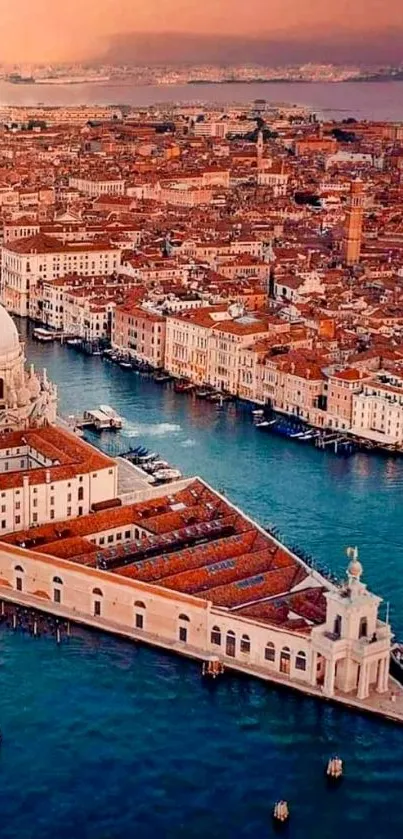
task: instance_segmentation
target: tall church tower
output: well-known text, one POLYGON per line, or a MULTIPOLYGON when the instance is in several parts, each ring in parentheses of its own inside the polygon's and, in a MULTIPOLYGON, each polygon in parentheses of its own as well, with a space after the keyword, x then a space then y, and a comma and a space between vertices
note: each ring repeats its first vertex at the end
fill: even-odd
POLYGON ((357 264, 360 259, 362 236, 364 196, 363 183, 359 178, 351 182, 348 209, 345 223, 343 243, 343 257, 346 264, 351 266, 357 264))
POLYGON ((264 140, 263 131, 260 129, 258 133, 256 145, 257 160, 257 164, 258 170, 261 166, 264 150, 264 140))

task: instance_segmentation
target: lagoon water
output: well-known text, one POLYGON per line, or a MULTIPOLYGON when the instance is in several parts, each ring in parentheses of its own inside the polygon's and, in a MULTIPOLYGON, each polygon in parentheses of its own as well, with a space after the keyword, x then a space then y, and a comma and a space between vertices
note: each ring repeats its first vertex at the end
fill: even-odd
MULTIPOLYGON (((374 839, 402 836, 403 729, 244 678, 229 677, 210 688, 201 682, 199 665, 148 648, 81 631, 58 649, 51 638, 34 639, 4 630, 0 633, 0 726, 5 736, 0 755, 1 836, 5 839, 124 839, 132 835, 139 839, 203 839, 208 835, 213 839, 262 838, 274 835, 270 815, 273 801, 280 796, 289 799, 293 813, 287 834, 296 839, 351 839, 364 830, 374 839), (339 752, 346 761, 346 777, 338 791, 326 789, 322 772, 331 752, 339 752)), ((125 419, 125 431, 189 474, 200 474, 261 522, 278 525, 288 544, 299 544, 340 574, 346 563, 345 546, 358 544, 368 584, 390 602, 395 631, 403 637, 403 528, 402 505, 403 460, 361 454, 345 459, 255 431, 247 408, 229 405, 220 413, 216 408, 97 358, 89 358, 61 345, 40 346, 27 338, 27 358, 48 369, 49 376, 59 384, 62 414, 75 413, 104 402, 113 405, 125 419)))
POLYGON ((135 85, 131 81, 111 83, 59 85, 12 84, 1 81, 0 86, 0 105, 23 105, 27 106, 44 105, 114 105, 125 104, 137 107, 145 107, 156 103, 185 102, 205 102, 214 104, 237 103, 248 103, 260 97, 268 102, 297 103, 308 107, 327 118, 341 119, 351 116, 361 119, 389 121, 403 121, 403 82, 290 83, 213 84, 165 85, 135 85))

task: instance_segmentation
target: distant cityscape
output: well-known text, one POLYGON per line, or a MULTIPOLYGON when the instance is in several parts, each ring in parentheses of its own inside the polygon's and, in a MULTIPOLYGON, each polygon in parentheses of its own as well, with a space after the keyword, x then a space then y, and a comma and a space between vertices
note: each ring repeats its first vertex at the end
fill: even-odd
POLYGON ((234 65, 199 64, 191 65, 162 65, 152 66, 109 65, 92 67, 87 65, 17 65, 10 67, 0 66, 0 79, 17 84, 72 84, 118 82, 128 82, 140 85, 172 85, 209 83, 210 84, 225 84, 268 82, 306 82, 389 81, 403 80, 403 64, 396 66, 358 66, 308 63, 300 65, 270 66, 256 64, 234 65))

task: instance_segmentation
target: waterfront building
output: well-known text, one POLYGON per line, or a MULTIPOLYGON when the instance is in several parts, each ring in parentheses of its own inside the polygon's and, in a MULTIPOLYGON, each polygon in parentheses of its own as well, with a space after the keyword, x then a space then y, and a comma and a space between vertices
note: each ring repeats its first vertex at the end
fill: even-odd
POLYGON ((30 311, 30 299, 32 291, 40 280, 50 281, 74 273, 81 273, 85 276, 107 275, 117 270, 120 264, 121 252, 119 248, 110 245, 106 242, 76 243, 75 242, 64 244, 55 238, 41 234, 34 236, 30 236, 9 242, 2 247, 1 260, 2 264, 1 277, 1 300, 10 312, 24 317, 29 316, 37 318, 37 311, 30 311))
MULTIPOLYGON (((20 341, 15 324, 4 308, 0 305, 0 439, 8 432, 43 426, 55 422, 57 405, 57 391, 53 384, 48 381, 45 371, 41 379, 35 372, 33 366, 26 372, 25 367, 24 347, 20 341)), ((1 460, 0 473, 9 471, 10 465, 9 456, 13 457, 5 446, 5 452, 1 451, 1 460)), ((21 454, 21 460, 25 460, 25 454, 21 454)), ((25 451, 25 443, 20 449, 25 451)), ((7 483, 8 475, 3 475, 7 483)))
POLYGON ((56 426, 57 391, 44 372, 41 379, 35 372, 32 365, 28 373, 25 369, 24 347, 20 342, 15 325, 4 308, 0 308, 0 534, 16 531, 53 520, 58 520, 88 513, 93 505, 115 496, 117 492, 117 464, 73 435, 56 426))
POLYGON ((348 266, 352 266, 358 263, 360 259, 362 238, 363 214, 364 201, 363 184, 361 180, 357 179, 351 182, 348 208, 345 222, 343 244, 343 256, 344 260, 348 266))
POLYGON ((159 315, 142 309, 134 304, 127 303, 126 305, 116 307, 113 311, 111 341, 113 348, 130 355, 137 360, 145 362, 156 368, 163 367, 165 362, 165 351, 166 319, 159 315))
POLYGON ((363 386, 362 391, 353 395, 352 404, 352 424, 354 433, 378 443, 393 445, 403 444, 403 377, 379 374, 378 378, 366 381, 363 386))
POLYGON ((362 700, 388 689, 388 664, 391 640, 390 626, 379 619, 380 598, 369 593, 361 581, 362 567, 356 558, 349 564, 347 581, 340 589, 323 579, 199 478, 183 480, 167 489, 139 489, 134 496, 120 495, 121 506, 55 524, 47 524, 5 536, 0 547, 0 595, 14 597, 16 591, 27 602, 76 619, 156 643, 203 660, 213 653, 226 663, 268 679, 272 678, 330 697, 341 695, 362 700))

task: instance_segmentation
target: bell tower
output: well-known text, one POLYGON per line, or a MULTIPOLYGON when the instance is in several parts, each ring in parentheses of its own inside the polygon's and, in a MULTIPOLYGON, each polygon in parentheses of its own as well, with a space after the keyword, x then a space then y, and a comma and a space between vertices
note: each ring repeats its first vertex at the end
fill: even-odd
POLYGON ((358 263, 360 259, 362 239, 363 213, 364 202, 363 183, 359 178, 350 183, 350 192, 344 229, 343 246, 343 257, 344 261, 348 266, 352 266, 358 263))

